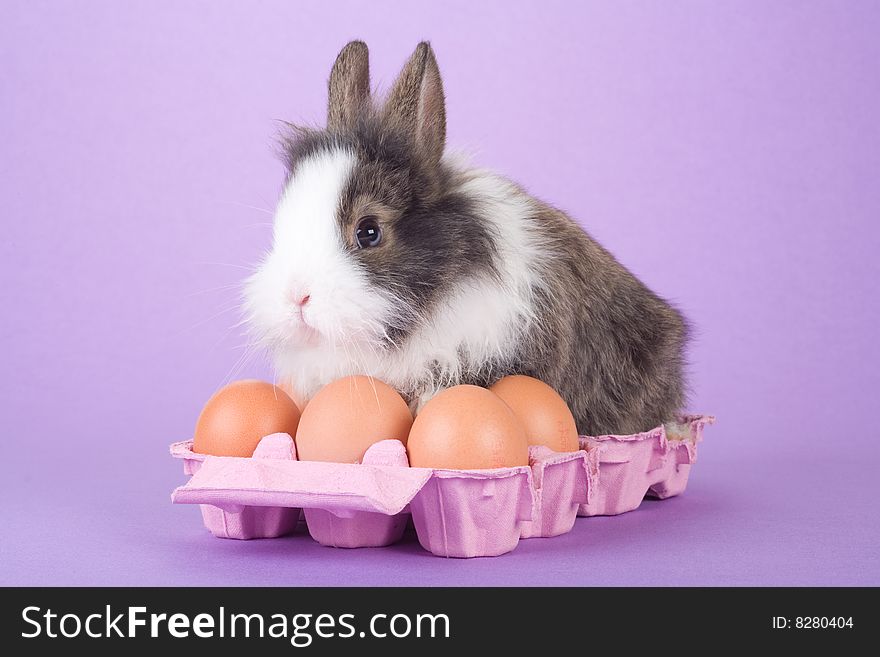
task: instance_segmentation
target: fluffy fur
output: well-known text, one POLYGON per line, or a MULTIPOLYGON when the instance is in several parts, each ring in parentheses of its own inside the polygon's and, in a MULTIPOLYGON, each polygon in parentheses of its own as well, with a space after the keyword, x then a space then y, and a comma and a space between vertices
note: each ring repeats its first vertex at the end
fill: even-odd
POLYGON ((246 314, 255 339, 270 351, 279 379, 291 385, 299 399, 307 399, 329 381, 350 374, 366 374, 384 380, 402 392, 417 409, 441 388, 460 383, 490 384, 506 374, 521 373, 537 377, 557 389, 570 405, 582 434, 625 433, 648 429, 674 417, 683 403, 683 353, 687 330, 682 316, 637 279, 566 215, 534 198, 508 180, 444 154, 446 125, 442 83, 433 52, 427 43, 420 44, 382 104, 370 97, 367 47, 355 41, 342 50, 330 76, 327 130, 294 129, 283 144, 289 177, 276 213, 273 247, 246 286, 246 314), (373 217, 383 232, 380 244, 359 249, 355 234, 362 218, 373 217))

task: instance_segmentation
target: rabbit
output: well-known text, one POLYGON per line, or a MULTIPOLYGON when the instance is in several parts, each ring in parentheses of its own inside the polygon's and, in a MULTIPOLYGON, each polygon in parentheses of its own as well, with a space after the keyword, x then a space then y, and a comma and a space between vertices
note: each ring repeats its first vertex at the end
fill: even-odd
POLYGON ((377 378, 398 389, 416 413, 438 391, 461 383, 488 386, 505 375, 522 374, 541 379, 566 400, 582 435, 635 434, 675 418, 684 401, 684 356, 689 326, 679 311, 652 292, 566 214, 528 194, 522 187, 494 173, 472 167, 460 155, 446 154, 445 95, 435 55, 428 41, 419 44, 382 102, 371 94, 367 44, 354 40, 341 50, 330 73, 326 130, 287 125, 280 148, 288 173, 273 220, 273 244, 245 285, 243 311, 253 342, 269 351, 278 379, 301 405, 324 385, 345 375, 362 374, 377 378))

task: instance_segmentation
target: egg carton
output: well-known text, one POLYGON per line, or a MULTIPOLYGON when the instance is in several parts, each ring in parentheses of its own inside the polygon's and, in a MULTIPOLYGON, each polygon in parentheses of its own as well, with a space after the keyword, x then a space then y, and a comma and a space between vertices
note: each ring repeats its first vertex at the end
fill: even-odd
POLYGON ((578 516, 617 515, 637 509, 645 497, 664 499, 681 494, 686 488, 691 466, 696 460, 698 443, 702 441, 704 427, 715 422, 714 415, 686 415, 674 423, 660 426, 646 432, 628 435, 580 436, 580 449, 596 452, 599 472, 598 483, 587 502, 580 504, 578 516))
POLYGON ((302 516, 313 539, 324 545, 349 548, 387 546, 400 540, 411 517, 421 546, 436 555, 450 557, 496 556, 513 550, 521 539, 556 536, 570 531, 578 515, 610 515, 635 509, 646 493, 665 498, 683 491, 703 428, 712 418, 691 415, 680 424, 674 439, 662 428, 631 436, 582 437, 579 452, 558 453, 543 447, 530 447, 529 466, 484 470, 452 470, 409 467, 404 445, 393 439, 372 444, 358 465, 297 460, 294 442, 287 433, 264 436, 251 458, 208 456, 192 452, 192 440, 172 444, 171 455, 182 460, 189 482, 172 492, 173 503, 200 504, 204 523, 215 536, 238 539, 269 538, 292 534, 302 516))

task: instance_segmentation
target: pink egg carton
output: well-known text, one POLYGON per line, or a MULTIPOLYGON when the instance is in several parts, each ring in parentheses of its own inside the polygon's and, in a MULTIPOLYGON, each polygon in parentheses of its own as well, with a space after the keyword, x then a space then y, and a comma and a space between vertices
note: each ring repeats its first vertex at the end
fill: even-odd
POLYGON ((579 507, 578 516, 616 515, 635 510, 646 496, 663 499, 681 494, 685 490, 691 466, 696 460, 698 443, 702 441, 703 427, 716 421, 713 415, 685 415, 678 422, 660 426, 647 432, 629 435, 580 436, 580 448, 597 453, 599 474, 598 484, 593 490, 590 499, 579 507))
POLYGON ((292 533, 303 515, 311 537, 323 545, 352 548, 386 546, 400 540, 411 516, 420 544, 435 555, 451 557, 496 556, 513 550, 521 538, 550 537, 570 532, 577 515, 605 515, 634 509, 648 491, 665 498, 683 491, 703 425, 713 419, 700 416, 685 418, 686 435, 669 439, 662 428, 633 436, 582 437, 581 451, 561 454, 542 447, 530 447, 530 466, 484 470, 448 470, 409 467, 404 445, 395 439, 378 442, 369 448, 360 464, 297 461, 293 440, 285 433, 263 437, 252 458, 208 456, 192 452, 192 440, 172 444, 170 453, 184 462, 184 470, 192 479, 171 494, 174 503, 200 504, 205 526, 217 537, 242 539, 271 538, 292 533), (644 487, 636 505, 628 508, 640 485, 644 487), (680 443, 691 445, 684 448, 686 457, 679 457, 680 443))

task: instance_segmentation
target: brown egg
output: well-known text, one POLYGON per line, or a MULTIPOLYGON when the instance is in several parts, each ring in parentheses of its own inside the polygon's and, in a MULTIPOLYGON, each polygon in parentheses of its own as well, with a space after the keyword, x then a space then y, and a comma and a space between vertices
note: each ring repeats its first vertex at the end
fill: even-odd
POLYGON ((193 452, 221 456, 251 457, 262 437, 275 433, 287 433, 294 437, 300 418, 300 412, 297 406, 283 390, 269 383, 255 380, 244 380, 230 383, 211 397, 201 412, 196 425, 193 448, 193 452))
POLYGON ((470 385, 459 385, 441 392, 428 402, 417 416, 410 433, 407 448, 411 466, 448 469, 489 469, 529 465, 527 438, 522 425, 508 406, 498 397, 487 389, 470 385))
POLYGON ((295 440, 299 459, 304 460, 355 463, 361 460, 366 450, 374 443, 388 439, 396 439, 406 444, 413 417, 406 403, 399 393, 382 381, 364 376, 350 376, 336 381, 324 387, 310 400, 302 414, 295 440))
POLYGON ((489 389, 506 402, 523 424, 530 445, 543 445, 557 452, 570 452, 579 450, 578 433, 573 415, 562 397, 551 387, 538 379, 521 375, 503 377, 489 389))

